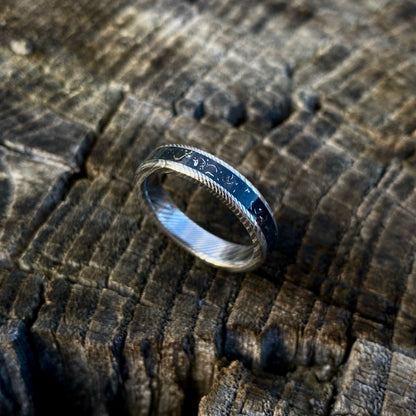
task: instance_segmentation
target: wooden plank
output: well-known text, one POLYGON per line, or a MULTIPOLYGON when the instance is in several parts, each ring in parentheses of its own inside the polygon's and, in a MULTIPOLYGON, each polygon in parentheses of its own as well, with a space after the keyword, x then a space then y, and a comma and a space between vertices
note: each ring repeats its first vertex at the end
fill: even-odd
MULTIPOLYGON (((414 413, 415 307, 416 192, 414 111, 416 88, 414 35, 415 6, 413 1, 314 2, 161 1, 50 1, 4 0, 0 11, 0 414, 62 413, 95 414, 205 414, 332 415, 355 414, 405 415, 414 413), (258 187, 270 203, 279 227, 278 247, 259 270, 237 275, 214 269, 181 250, 165 236, 139 202, 134 184, 135 167, 158 145, 170 143, 190 144, 211 152, 232 164, 258 187), (56 408, 50 401, 51 394, 60 400, 56 408)), ((180 188, 171 177, 164 183, 188 214, 198 219, 224 214, 193 188, 180 188)), ((226 220, 217 228, 226 235, 236 231, 226 220)))

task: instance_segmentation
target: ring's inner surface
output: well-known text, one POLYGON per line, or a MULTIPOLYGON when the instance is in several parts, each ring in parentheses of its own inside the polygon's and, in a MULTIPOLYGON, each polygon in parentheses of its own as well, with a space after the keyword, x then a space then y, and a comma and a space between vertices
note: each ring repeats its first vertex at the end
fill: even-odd
POLYGON ((253 248, 250 236, 235 214, 205 188, 182 176, 175 174, 160 175, 152 174, 143 184, 147 198, 152 207, 154 212, 158 219, 169 232, 182 244, 188 247, 193 251, 211 259, 225 263, 245 263, 252 259, 253 253, 253 248))

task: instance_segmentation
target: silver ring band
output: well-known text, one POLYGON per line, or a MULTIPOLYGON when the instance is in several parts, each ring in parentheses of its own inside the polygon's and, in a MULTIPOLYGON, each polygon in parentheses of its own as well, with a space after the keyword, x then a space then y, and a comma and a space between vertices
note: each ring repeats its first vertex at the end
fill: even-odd
POLYGON ((233 271, 246 271, 258 267, 265 259, 267 255, 275 246, 277 238, 277 227, 271 209, 259 192, 247 179, 226 163, 211 154, 189 146, 181 145, 166 145, 158 148, 137 168, 136 179, 141 195, 148 204, 165 232, 184 248, 199 258, 212 265, 233 271), (150 180, 155 175, 159 175, 165 173, 171 173, 185 177, 208 189, 233 212, 248 232, 252 245, 245 245, 227 241, 209 232, 194 222, 178 209, 160 183, 150 180))

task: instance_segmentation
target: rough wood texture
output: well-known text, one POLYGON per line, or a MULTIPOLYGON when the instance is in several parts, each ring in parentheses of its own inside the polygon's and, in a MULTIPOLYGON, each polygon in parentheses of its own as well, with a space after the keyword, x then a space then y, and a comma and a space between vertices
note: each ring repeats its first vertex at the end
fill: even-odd
MULTIPOLYGON (((416 51, 415 47, 416 7, 414 0, 312 1, 277 2, 105 0, 53 1, 3 0, 0 6, 0 414, 5 415, 60 414, 132 415, 169 414, 232 415, 414 415, 416 411, 416 151, 416 51), (135 167, 157 144, 184 143, 205 149, 228 161, 257 185, 273 207, 280 233, 278 247, 260 269, 244 275, 218 271, 189 256, 163 236, 137 202, 133 180, 135 167)), ((201 212, 202 193, 186 190, 180 201, 189 214, 201 212)))

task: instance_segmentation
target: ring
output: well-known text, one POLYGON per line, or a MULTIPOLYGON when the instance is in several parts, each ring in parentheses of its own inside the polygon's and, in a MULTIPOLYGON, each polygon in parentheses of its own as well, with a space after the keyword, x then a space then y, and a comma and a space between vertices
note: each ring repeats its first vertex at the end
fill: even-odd
POLYGON ((206 152, 193 147, 182 145, 166 145, 157 148, 145 161, 140 164, 136 172, 136 183, 142 197, 150 207, 163 231, 172 238, 184 248, 202 260, 216 267, 238 272, 251 270, 259 266, 276 245, 277 237, 277 227, 271 209, 260 193, 247 179, 226 163, 218 158, 206 152), (168 193, 162 186, 159 179, 162 174, 175 174, 193 181, 209 190, 212 194, 229 208, 245 228, 251 240, 251 244, 241 244, 228 241, 209 232, 192 220, 174 204, 168 193))

